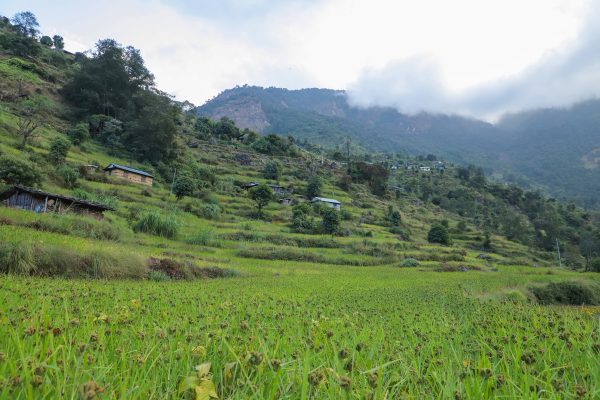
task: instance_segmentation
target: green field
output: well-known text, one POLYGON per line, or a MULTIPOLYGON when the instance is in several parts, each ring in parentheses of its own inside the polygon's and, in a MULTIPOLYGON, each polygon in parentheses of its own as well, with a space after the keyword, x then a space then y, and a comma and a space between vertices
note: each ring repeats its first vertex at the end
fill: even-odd
MULTIPOLYGON (((502 267, 496 272, 446 273, 384 267, 348 267, 269 262, 248 268, 248 276, 214 281, 185 282, 91 281, 0 277, 0 398, 94 398, 93 393, 81 393, 93 381, 104 389, 96 398, 183 398, 179 388, 187 377, 195 376, 195 366, 211 362, 209 379, 220 399, 370 398, 375 399, 414 398, 598 398, 600 392, 599 337, 600 307, 544 307, 518 302, 499 302, 489 296, 527 282, 565 279, 569 274, 529 268, 502 267)), ((190 386, 210 387, 205 381, 197 381, 190 386)))

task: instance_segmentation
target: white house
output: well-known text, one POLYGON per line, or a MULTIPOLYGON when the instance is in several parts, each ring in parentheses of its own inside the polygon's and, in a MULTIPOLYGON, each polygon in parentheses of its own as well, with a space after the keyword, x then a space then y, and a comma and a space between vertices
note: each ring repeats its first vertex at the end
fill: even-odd
POLYGON ((420 171, 426 172, 430 172, 431 170, 432 169, 428 166, 423 166, 419 167, 420 171))
POLYGON ((341 208, 341 202, 337 201, 338 200, 332 199, 319 197, 315 197, 310 201, 313 203, 318 202, 326 205, 336 210, 340 210, 341 208))

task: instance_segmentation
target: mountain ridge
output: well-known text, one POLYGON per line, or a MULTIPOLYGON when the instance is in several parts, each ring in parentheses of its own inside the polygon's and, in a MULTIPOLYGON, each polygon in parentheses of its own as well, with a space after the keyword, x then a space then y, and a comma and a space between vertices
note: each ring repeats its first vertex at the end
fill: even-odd
POLYGON ((239 126, 255 130, 263 134, 274 133, 293 136, 332 149, 339 148, 348 137, 370 151, 416 154, 437 154, 457 163, 482 165, 488 173, 504 180, 540 188, 557 197, 573 199, 584 205, 597 207, 600 190, 600 174, 596 174, 598 162, 593 149, 600 149, 600 135, 596 129, 600 124, 600 100, 590 100, 565 108, 532 110, 505 115, 495 124, 463 116, 425 113, 412 115, 404 114, 391 107, 356 107, 351 105, 345 91, 315 88, 293 90, 270 87, 266 88, 244 85, 227 90, 196 109, 197 114, 214 118, 229 117, 239 126))

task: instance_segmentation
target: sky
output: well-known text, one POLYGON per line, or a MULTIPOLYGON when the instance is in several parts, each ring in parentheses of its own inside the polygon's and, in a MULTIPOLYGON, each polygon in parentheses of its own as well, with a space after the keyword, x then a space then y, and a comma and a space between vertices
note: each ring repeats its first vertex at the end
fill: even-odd
POLYGON ((2 0, 0 14, 10 16, 25 9, 37 15, 43 34, 64 36, 67 50, 82 51, 92 48, 98 39, 111 38, 140 49, 161 90, 200 105, 225 89, 244 84, 290 88, 318 87, 347 90, 350 103, 356 106, 391 106, 409 114, 424 111, 457 114, 492 120, 507 112, 541 107, 564 106, 596 96, 600 90, 600 24, 594 24, 600 16, 600 1, 596 0, 308 0, 94 0, 34 1, 2 0))

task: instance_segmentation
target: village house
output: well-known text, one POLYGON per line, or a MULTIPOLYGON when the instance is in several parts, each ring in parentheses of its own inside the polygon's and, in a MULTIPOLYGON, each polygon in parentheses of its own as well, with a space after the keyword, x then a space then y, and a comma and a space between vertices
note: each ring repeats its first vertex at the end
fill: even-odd
POLYGON ((146 185, 151 187, 153 183, 153 176, 144 171, 125 166, 120 165, 112 163, 103 170, 109 174, 109 175, 118 177, 126 180, 133 183, 146 185))
POLYGON ((336 210, 340 210, 341 208, 341 202, 337 201, 338 200, 332 199, 319 197, 315 197, 310 201, 313 203, 319 203, 324 204, 336 210))
MULTIPOLYGON (((274 184, 267 184, 268 187, 272 190, 274 194, 282 196, 288 195, 290 191, 282 186, 274 184)), ((243 183, 242 188, 246 190, 250 189, 259 185, 259 183, 255 182, 250 182, 245 184, 244 185, 243 183)))
POLYGON ((423 172, 429 172, 431 171, 431 167, 427 166, 422 166, 418 168, 420 169, 419 170, 423 172))
POLYGON ((68 212, 91 216, 97 219, 103 219, 103 211, 114 211, 114 209, 98 203, 62 195, 54 194, 31 188, 19 185, 16 185, 11 188, 0 195, 0 200, 5 206, 25 210, 33 211, 39 213, 46 213, 50 212, 60 214, 68 212))

